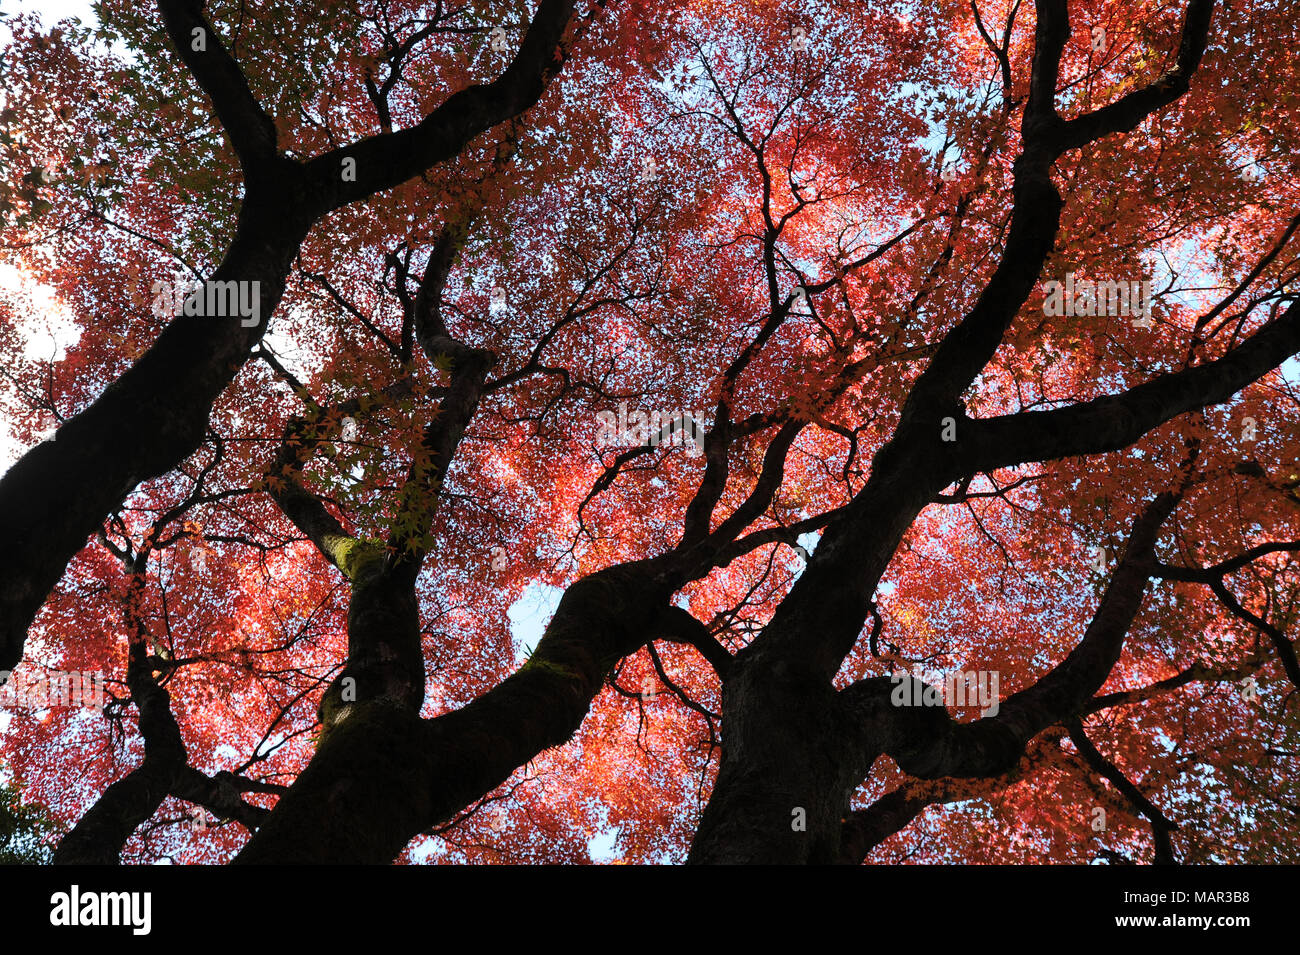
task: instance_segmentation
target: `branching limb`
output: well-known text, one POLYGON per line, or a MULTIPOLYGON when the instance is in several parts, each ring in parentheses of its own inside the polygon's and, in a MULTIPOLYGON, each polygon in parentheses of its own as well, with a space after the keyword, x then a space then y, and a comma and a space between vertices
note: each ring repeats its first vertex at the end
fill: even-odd
POLYGON ((1170 832, 1180 828, 1172 822, 1125 776, 1121 770, 1099 752, 1086 734, 1081 720, 1074 719, 1067 722, 1071 740, 1080 754, 1090 767, 1112 783, 1150 823, 1155 847, 1154 863, 1158 865, 1177 865, 1170 838, 1170 832))

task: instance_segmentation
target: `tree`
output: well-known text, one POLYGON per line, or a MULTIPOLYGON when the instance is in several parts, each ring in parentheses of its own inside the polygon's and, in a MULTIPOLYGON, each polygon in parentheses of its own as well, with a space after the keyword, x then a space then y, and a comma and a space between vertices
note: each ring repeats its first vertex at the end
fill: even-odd
POLYGON ((56 289, 81 334, 62 359, 28 359, 32 307, 21 288, 7 295, 5 402, 30 450, 0 479, 6 667, 108 675, 103 714, 31 702, 11 714, 4 755, 67 829, 53 861, 588 861, 603 833, 623 861, 824 862, 1046 859, 1293 861, 1296 655, 1296 353, 1300 350, 1293 26, 1285 4, 943 3, 921 14, 782 2, 529 4, 504 15, 491 5, 333 4, 308 25, 281 6, 161 1, 157 14, 107 2, 95 27, 17 19, 7 51, 5 241, 30 278, 56 289), (510 636, 510 612, 541 593, 559 598, 526 660, 510 636))
POLYGON ((18 790, 7 784, 0 784, 0 865, 46 864, 50 861, 51 850, 47 842, 59 832, 41 807, 24 803, 18 790))

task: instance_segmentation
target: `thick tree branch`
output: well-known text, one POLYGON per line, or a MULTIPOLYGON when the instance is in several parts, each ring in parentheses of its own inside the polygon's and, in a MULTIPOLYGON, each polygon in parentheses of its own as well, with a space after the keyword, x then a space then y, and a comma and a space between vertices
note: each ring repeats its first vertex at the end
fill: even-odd
POLYGON ((568 55, 563 39, 573 14, 574 0, 541 0, 514 59, 501 75, 491 83, 472 86, 455 93, 413 128, 372 136, 309 160, 303 167, 317 197, 317 215, 387 190, 460 153, 473 138, 526 110, 536 103, 568 55), (345 163, 355 171, 355 177, 343 175, 345 163))
POLYGON ((1062 151, 1077 148, 1107 135, 1132 130, 1154 112, 1175 102, 1187 92, 1204 53, 1216 0, 1190 0, 1187 7, 1175 68, 1149 85, 1129 93, 1110 104, 1066 122, 1062 130, 1059 143, 1062 151))
POLYGON ((715 639, 706 626, 683 608, 676 606, 670 606, 663 611, 660 622, 660 635, 663 639, 692 646, 707 660, 721 680, 726 680, 732 660, 731 654, 715 639))
POLYGON ((139 729, 144 741, 144 757, 140 764, 110 786, 62 839, 52 858, 53 864, 114 865, 119 863, 122 848, 136 828, 156 812, 187 763, 186 749, 178 726, 170 708, 170 694, 153 677, 148 659, 148 630, 136 611, 144 582, 144 559, 135 561, 128 597, 127 620, 132 629, 128 655, 127 684, 139 712, 139 729))
POLYGON ((1017 464, 1114 451, 1132 444, 1148 432, 1178 415, 1225 401, 1300 351, 1300 300, 1295 300, 1281 315, 1221 357, 1201 365, 1160 376, 1117 395, 1109 395, 1061 409, 1027 412, 985 419, 965 419, 958 423, 958 453, 969 471, 986 471, 1017 464))
POLYGON ((179 56, 211 101, 218 120, 228 136, 240 161, 246 181, 256 178, 262 169, 276 159, 277 134, 273 120, 256 101, 241 70, 204 14, 202 0, 159 0, 158 4, 169 39, 179 56))
POLYGON ((1151 826, 1155 848, 1154 865, 1176 865, 1177 860, 1173 853, 1170 832, 1178 829, 1177 825, 1169 820, 1114 764, 1100 753, 1088 737, 1080 720, 1076 718, 1067 722, 1071 738, 1083 759, 1097 772, 1112 783, 1149 822, 1151 826))
POLYGON ((219 819, 234 819, 251 832, 256 831, 271 810, 247 803, 240 797, 240 793, 248 791, 283 793, 284 787, 256 783, 228 772, 221 772, 211 777, 191 767, 185 767, 173 782, 170 795, 202 807, 210 812, 219 819))
POLYGON ((1001 703, 997 714, 971 723, 956 723, 943 706, 896 706, 892 699, 897 680, 882 676, 853 684, 841 692, 842 701, 860 724, 879 728, 879 746, 908 774, 929 780, 943 776, 986 777, 1011 771, 1031 739, 1046 728, 1081 715, 1118 661, 1126 634, 1141 605, 1146 584, 1154 568, 1153 550, 1160 527, 1176 506, 1178 496, 1169 492, 1155 499, 1135 521, 1123 558, 1119 561, 1084 637, 1065 659, 1036 682, 1001 703))

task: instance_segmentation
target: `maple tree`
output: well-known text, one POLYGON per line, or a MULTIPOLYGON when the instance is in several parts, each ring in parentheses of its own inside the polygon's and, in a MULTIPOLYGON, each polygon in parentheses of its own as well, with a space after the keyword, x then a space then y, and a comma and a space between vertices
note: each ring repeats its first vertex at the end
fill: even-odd
POLYGON ((25 278, 2 293, 0 401, 26 451, 0 479, 0 670, 105 673, 104 709, 8 707, 1 747, 17 788, 61 826, 54 862, 583 862, 607 852, 626 862, 1088 861, 1293 862, 1300 832, 1294 631, 1300 595, 1295 355, 1300 349, 1296 27, 1289 3, 944 0, 928 5, 753 0, 322 3, 310 18, 282 3, 103 0, 94 25, 10 18, 0 122, 0 239, 25 278), (55 358, 31 353, 38 284, 53 288, 79 335, 55 358), (538 595, 556 598, 535 646, 516 646, 511 614, 538 595), (953 705, 954 673, 985 677, 978 705, 953 705), (1150 281, 1146 311, 1117 295, 1150 281))

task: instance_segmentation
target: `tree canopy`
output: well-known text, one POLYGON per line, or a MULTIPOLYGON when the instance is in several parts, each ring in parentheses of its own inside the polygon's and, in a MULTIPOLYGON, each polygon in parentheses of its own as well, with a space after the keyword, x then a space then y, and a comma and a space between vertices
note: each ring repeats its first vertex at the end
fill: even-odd
POLYGON ((577 0, 317 3, 100 0, 92 23, 9 17, 0 108, 0 240, 12 269, 0 288, 0 406, 22 452, 0 480, 0 670, 16 674, 0 718, 0 757, 58 831, 54 862, 1296 862, 1300 835, 1297 615, 1300 610, 1300 348, 1299 7, 1293 0, 948 0, 862 4, 839 0, 577 0), (70 706, 54 688, 62 674, 104 674, 104 706, 70 706), (75 334, 51 353, 47 289, 75 334))

